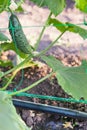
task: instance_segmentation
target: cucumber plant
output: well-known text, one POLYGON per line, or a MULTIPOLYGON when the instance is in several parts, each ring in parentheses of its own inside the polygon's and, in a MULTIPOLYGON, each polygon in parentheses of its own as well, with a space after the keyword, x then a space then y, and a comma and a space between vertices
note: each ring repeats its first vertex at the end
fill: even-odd
MULTIPOLYGON (((82 63, 82 65, 78 67, 67 67, 63 65, 60 61, 56 59, 52 56, 44 56, 44 55, 58 40, 58 39, 62 37, 62 35, 68 31, 71 32, 78 34, 84 39, 87 39, 87 30, 83 28, 72 23, 64 23, 56 18, 56 16, 60 14, 64 9, 66 4, 66 1, 64 0, 29 0, 31 1, 38 5, 40 7, 42 7, 47 6, 50 11, 50 13, 45 23, 34 47, 34 50, 32 47, 28 42, 26 37, 22 29, 22 27, 16 15, 10 10, 11 15, 9 19, 9 28, 8 28, 11 35, 13 41, 11 43, 7 43, 7 41, 3 39, 7 37, 5 37, 2 33, 1 36, 0 40, 5 42, 2 44, 1 42, 0 47, 0 51, 12 50, 16 52, 19 56, 23 57, 23 61, 17 65, 12 67, 11 69, 5 72, 0 71, 0 78, 2 78, 9 75, 11 73, 12 73, 11 77, 3 88, 0 89, 0 90, 4 90, 7 89, 7 88, 15 76, 17 72, 29 66, 29 64, 30 62, 32 67, 32 64, 31 59, 35 57, 39 57, 43 60, 52 68, 53 72, 52 72, 45 77, 37 81, 31 85, 21 90, 11 93, 10 96, 13 96, 20 93, 20 92, 24 92, 34 87, 40 83, 45 80, 49 77, 54 73, 55 73, 59 83, 62 87, 67 93, 72 95, 74 98, 78 99, 81 97, 85 97, 83 98, 87 99, 87 90, 86 92, 87 86, 87 81, 86 79, 87 75, 86 71, 87 65, 87 61, 83 60, 82 63), (51 42, 49 46, 40 52, 38 53, 34 53, 36 52, 39 45, 44 32, 49 25, 53 25, 56 29, 60 31, 61 33, 55 40, 51 42), (52 16, 53 14, 55 18, 53 20, 52 16), (63 26, 58 26, 56 25, 60 24, 63 26), (15 48, 16 47, 17 47, 18 51, 18 53, 15 48), (3 36, 3 38, 2 39, 2 34, 3 36), (79 92, 77 91, 82 90, 79 92), (25 55, 24 57, 22 56, 25 55)), ((82 12, 87 13, 86 6, 87 8, 87 4, 86 0, 74 0, 76 4, 74 5, 78 8, 82 11, 82 12)), ((2 10, 7 10, 9 5, 7 2, 0 0, 0 12, 4 11, 2 10)))
MULTIPOLYGON (((14 72, 14 74, 13 78, 11 78, 5 87, 2 88, 6 89, 7 87, 11 82, 10 82, 14 77, 18 71, 22 69, 27 62, 28 64, 28 61, 35 57, 41 57, 44 61, 49 60, 49 64, 48 61, 47 64, 50 65, 51 61, 51 60, 47 58, 44 59, 43 56, 57 41, 64 33, 68 31, 71 32, 79 34, 83 39, 87 39, 87 30, 83 28, 72 23, 63 23, 57 19, 56 18, 57 15, 61 13, 64 9, 66 4, 66 1, 64 0, 52 0, 50 3, 50 0, 46 1, 47 0, 41 1, 43 0, 29 0, 31 1, 38 5, 40 7, 47 6, 49 8, 50 12, 50 13, 40 34, 34 47, 34 50, 32 47, 28 42, 24 33, 22 29, 22 27, 17 17, 13 12, 16 12, 10 10, 11 15, 9 19, 9 31, 12 37, 13 41, 13 43, 9 44, 4 43, 3 45, 1 44, 2 49, 5 51, 10 49, 14 50, 19 56, 20 54, 20 56, 25 54, 24 61, 19 64, 16 66, 15 66, 10 70, 2 74, 2 71, 1 74, 1 78, 7 75, 12 72, 14 72), (47 27, 51 25, 53 25, 56 29, 60 31, 61 33, 49 46, 37 54, 35 52, 37 49, 40 43, 40 41, 46 28, 47 27), (15 50, 15 46, 13 47, 14 44, 16 44, 18 49, 19 53, 18 54, 15 50), (54 19, 50 16, 54 15, 55 17, 54 19), (58 26, 56 25, 60 24, 63 26, 58 26), (5 45, 6 47, 6 48, 4 47, 5 45)), ((69 90, 71 91, 67 91, 67 88, 65 84, 61 84, 63 83, 63 80, 67 84, 68 81, 65 79, 60 80, 62 81, 59 81, 60 85, 62 85, 63 88, 63 89, 69 93, 74 97, 78 99, 82 96, 86 99, 87 99, 87 94, 84 94, 84 92, 86 88, 85 84, 84 87, 84 91, 78 94, 78 97, 75 92, 77 92, 78 88, 78 83, 74 82, 77 84, 77 88, 76 86, 75 89, 69 84, 70 87, 71 88, 73 88, 69 90)), ((76 8, 78 3, 80 5, 77 7, 81 7, 83 5, 79 2, 81 2, 81 0, 75 0, 76 4, 76 8)), ((86 8, 87 4, 85 0, 83 3, 86 8)), ((74 70, 71 68, 73 67, 69 68, 68 67, 68 71, 74 70)), ((76 78, 78 79, 78 74, 77 72, 76 78)), ((65 69, 64 68, 63 73, 65 73, 65 69)), ((84 72, 83 74, 83 78, 85 76, 84 72)), ((73 77, 71 74, 71 79, 73 79, 73 77)), ((85 10, 82 10, 82 11, 86 13, 85 10)), ((72 81, 69 80, 69 83, 72 82, 72 81)), ((59 77, 56 73, 57 78, 59 77)), ((75 69, 78 70, 78 67, 75 69)), ((54 72, 54 67, 53 70, 54 72)), ((81 71, 80 69, 79 71, 81 71)), ((86 82, 85 80, 84 82, 86 82)), ((83 64, 82 65, 83 67, 83 64)), ((28 68, 28 65, 27 66, 28 68)))
MULTIPOLYGON (((11 15, 9 19, 9 31, 12 37, 14 44, 16 44, 19 51, 19 56, 22 52, 23 56, 24 54, 26 55, 23 62, 22 62, 18 65, 14 67, 10 70, 1 76, 2 77, 5 75, 7 75, 12 72, 18 70, 22 69, 23 64, 24 64, 33 57, 41 57, 51 48, 64 33, 68 31, 71 32, 79 34, 83 39, 87 39, 87 30, 76 25, 71 23, 63 23, 57 19, 56 18, 57 15, 61 13, 64 9, 66 4, 66 1, 64 0, 52 0, 50 3, 50 0, 46 1, 47 0, 41 1, 43 0, 29 0, 31 1, 38 5, 40 7, 47 6, 49 8, 50 12, 50 13, 41 32, 39 36, 35 45, 34 49, 32 47, 28 42, 24 33, 22 29, 22 27, 17 17, 14 13, 10 11, 11 15), (47 26, 48 24, 48 26, 52 25, 61 32, 60 36, 59 36, 46 48, 37 54, 34 53, 34 50, 36 51, 40 43, 40 41, 47 26), (50 16, 54 15, 55 17, 54 19, 50 16), (56 25, 60 24, 63 26, 58 26, 56 25)), ((76 4, 75 2, 76 7, 77 7, 85 13, 86 13, 86 10, 83 10, 82 7, 81 0, 75 0, 76 4)), ((69 90, 71 91, 67 93, 71 93, 75 98, 79 98, 80 96, 87 98, 87 96, 84 96, 84 92, 83 91, 82 95, 79 93, 79 97, 75 96, 77 94, 74 94, 78 87, 73 90, 75 91, 69 90)), ((5 44, 3 44, 2 49, 6 50, 11 49, 15 51, 15 45, 14 48, 11 42, 11 44, 7 44, 7 48, 4 48, 4 45, 6 46, 6 42, 5 44)), ((84 7, 86 7, 87 6, 87 2, 85 0, 83 3, 84 7)), ((67 88, 63 87, 65 91, 67 90, 65 89, 67 88)), ((63 81, 61 81, 60 84, 61 85, 63 81)), ((72 75, 71 77, 73 78, 72 75)), ((78 70, 78 67, 77 68, 78 70)), ((84 88, 85 90, 85 87, 84 88)))

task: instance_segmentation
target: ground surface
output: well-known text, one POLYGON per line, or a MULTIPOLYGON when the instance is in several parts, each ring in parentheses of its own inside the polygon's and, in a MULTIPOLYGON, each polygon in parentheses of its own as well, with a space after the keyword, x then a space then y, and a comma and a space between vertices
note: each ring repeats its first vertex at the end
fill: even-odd
MULTIPOLYGON (((18 112, 21 116, 28 126, 32 127, 32 130, 71 130, 71 128, 68 128, 64 129, 63 125, 66 121, 70 122, 73 127, 73 130, 87 130, 87 121, 85 121, 64 117, 62 117, 58 115, 46 113, 37 112, 37 111, 24 110, 20 108, 19 110, 18 108, 18 112)), ((72 33, 67 33, 60 39, 56 47, 54 46, 48 53, 48 54, 52 54, 57 58, 61 60, 65 65, 73 66, 77 65, 76 66, 80 64, 82 58, 87 58, 87 41, 72 33)), ((17 13, 18 16, 23 26, 27 26, 27 28, 23 28, 26 35, 32 45, 34 44, 41 30, 41 27, 44 23, 49 13, 48 9, 46 8, 39 8, 35 5, 28 1, 26 1, 26 3, 22 5, 26 13, 17 13), (25 23, 26 20, 26 25, 25 23)), ((53 77, 53 80, 49 79, 44 82, 40 84, 36 87, 29 91, 29 93, 32 93, 44 95, 50 95, 64 97, 69 97, 62 89, 60 85, 59 86, 55 77, 53 77)), ((46 76, 49 72, 50 71, 47 65, 43 64, 42 66, 25 69, 24 74, 24 78, 23 82, 21 86, 22 88, 26 87, 42 77, 46 76)), ((84 22, 83 21, 84 15, 77 10, 78 9, 73 8, 73 1, 71 4, 70 0, 66 0, 68 1, 68 6, 64 11, 63 13, 58 16, 59 20, 71 22, 76 24, 84 22)), ((36 102, 52 105, 63 107, 70 108, 87 112, 87 106, 82 104, 66 103, 57 102, 53 101, 37 99, 25 98, 21 97, 22 100, 27 99, 25 100, 30 100, 36 102)), ((51 28, 47 28, 47 29, 42 39, 39 47, 38 50, 39 51, 45 48, 53 40, 58 36, 59 32, 52 27, 51 28)), ((7 28, 8 26, 8 16, 10 16, 6 13, 4 11, 1 15, 0 24, 0 28, 7 28)), ((13 84, 9 85, 9 89, 11 89, 18 84, 21 78, 21 72, 19 72, 15 78, 13 84)), ((2 59, 7 57, 5 56, 7 56, 11 58, 13 53, 11 52, 9 53, 3 54, 3 55, 2 59)), ((1 29, 4 33, 10 37, 8 30, 9 29, 1 29)))

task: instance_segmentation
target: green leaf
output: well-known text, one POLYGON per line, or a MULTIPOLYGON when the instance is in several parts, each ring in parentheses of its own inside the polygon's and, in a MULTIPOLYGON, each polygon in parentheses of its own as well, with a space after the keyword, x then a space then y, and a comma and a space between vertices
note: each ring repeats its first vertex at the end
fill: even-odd
POLYGON ((13 104, 11 96, 7 93, 9 92, 1 91, 0 92, 0 117, 3 117, 1 118, 0 119, 0 130, 32 130, 28 127, 27 126, 21 118, 17 113, 15 108, 13 104))
POLYGON ((79 99, 82 97, 84 97, 87 101, 87 90, 86 92, 87 88, 87 61, 82 61, 82 65, 81 65, 77 67, 69 67, 65 66, 58 60, 52 56, 47 56, 49 57, 43 56, 42 58, 53 70, 56 74, 56 75, 58 82, 62 87, 65 91, 66 92, 70 95, 72 95, 74 98, 79 99))
POLYGON ((48 25, 52 25, 51 24, 55 27, 60 31, 63 32, 67 29, 68 29, 68 26, 64 23, 63 23, 56 19, 50 18, 48 22, 48 25))
POLYGON ((63 10, 65 6, 65 0, 45 0, 47 6, 55 16, 56 16, 63 11, 63 10))
POLYGON ((33 2, 39 6, 47 6, 54 15, 56 16, 63 11, 63 10, 65 6, 65 0, 29 0, 33 2))
POLYGON ((9 0, 0 0, 0 13, 5 10, 6 6, 9 4, 9 0))
POLYGON ((24 12, 24 9, 20 6, 14 11, 19 12, 24 12))
POLYGON ((59 30, 59 31, 64 32, 66 30, 70 32, 76 33, 80 35, 83 39, 87 39, 87 30, 80 27, 74 24, 70 23, 66 22, 68 23, 63 23, 56 19, 54 19, 50 18, 48 22, 48 25, 52 25, 51 24, 59 30))
POLYGON ((7 36, 0 32, 0 41, 8 41, 9 39, 7 36))
POLYGON ((76 4, 76 7, 80 9, 82 12, 87 13, 87 0, 75 0, 76 4))
POLYGON ((68 31, 75 33, 78 33, 83 39, 87 39, 87 30, 75 25, 71 23, 66 23, 67 26, 68 24, 68 31))

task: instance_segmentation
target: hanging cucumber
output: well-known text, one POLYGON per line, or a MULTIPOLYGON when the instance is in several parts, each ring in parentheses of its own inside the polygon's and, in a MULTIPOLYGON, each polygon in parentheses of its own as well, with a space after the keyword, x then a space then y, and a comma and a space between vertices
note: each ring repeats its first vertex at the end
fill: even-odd
POLYGON ((22 27, 16 15, 12 13, 11 14, 11 15, 9 19, 9 31, 13 40, 13 41, 16 45, 18 49, 27 54, 28 54, 32 53, 33 49, 31 45, 29 45, 28 41, 22 29, 22 27))

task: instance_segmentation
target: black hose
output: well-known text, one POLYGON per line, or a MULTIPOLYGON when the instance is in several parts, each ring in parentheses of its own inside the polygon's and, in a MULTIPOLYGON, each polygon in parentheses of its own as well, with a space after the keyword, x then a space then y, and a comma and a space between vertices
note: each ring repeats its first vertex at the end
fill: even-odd
POLYGON ((13 104, 17 107, 23 107, 21 108, 27 109, 36 110, 45 112, 58 114, 62 116, 68 116, 66 117, 76 118, 84 120, 87 120, 87 113, 74 110, 66 108, 52 106, 43 104, 36 103, 28 101, 19 100, 17 99, 13 99, 13 104))

